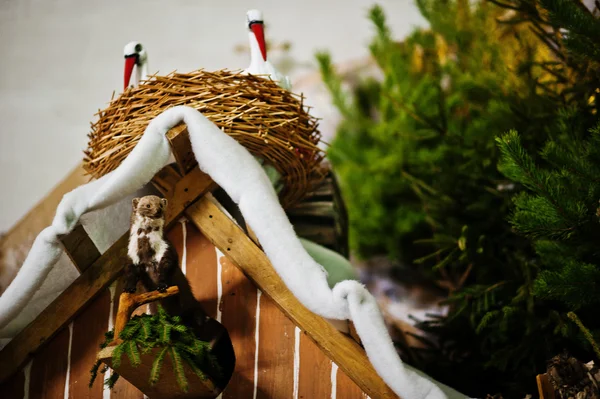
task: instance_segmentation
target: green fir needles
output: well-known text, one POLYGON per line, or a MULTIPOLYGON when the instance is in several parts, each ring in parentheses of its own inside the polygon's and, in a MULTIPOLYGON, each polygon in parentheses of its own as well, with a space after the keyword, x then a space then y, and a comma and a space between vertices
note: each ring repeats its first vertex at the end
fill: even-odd
POLYGON ((338 174, 349 212, 351 248, 359 257, 387 254, 404 269, 396 275, 416 274, 447 292, 448 315, 421 321, 418 326, 436 338, 423 340, 427 348, 407 351, 411 361, 432 376, 474 397, 500 393, 507 397, 523 397, 536 392, 535 375, 546 371, 546 361, 566 349, 582 360, 598 360, 590 343, 599 338, 600 274, 600 140, 598 120, 600 109, 600 23, 598 10, 591 12, 578 0, 416 0, 430 28, 416 30, 400 43, 394 40, 381 7, 374 6, 368 14, 376 32, 369 50, 383 78, 363 80, 349 91, 326 53, 317 54, 322 76, 344 118, 327 154, 338 174), (577 311, 579 324, 570 321, 569 312, 577 311))
MULTIPOLYGON (((184 392, 188 392, 188 380, 185 374, 184 364, 188 366, 199 379, 207 379, 207 372, 218 376, 221 372, 220 367, 215 357, 210 351, 209 343, 197 339, 191 329, 181 323, 181 319, 177 316, 171 316, 159 305, 156 315, 146 315, 136 316, 131 319, 119 335, 122 342, 117 345, 113 351, 112 357, 113 369, 118 370, 125 354, 133 367, 141 365, 141 354, 156 353, 152 364, 149 379, 151 385, 158 383, 162 367, 167 357, 169 357, 178 385, 184 392)), ((98 360, 91 370, 90 388, 96 379, 100 365, 98 360)), ((114 371, 105 384, 112 389, 120 375, 114 371)), ((114 340, 113 333, 109 331, 101 348, 108 346, 114 340)))

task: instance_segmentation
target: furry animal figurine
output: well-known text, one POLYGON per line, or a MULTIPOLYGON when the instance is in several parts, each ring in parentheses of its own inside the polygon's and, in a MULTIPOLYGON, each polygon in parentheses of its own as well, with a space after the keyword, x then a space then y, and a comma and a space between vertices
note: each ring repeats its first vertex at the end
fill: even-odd
POLYGON ((170 286, 177 286, 179 290, 179 295, 161 300, 161 304, 170 315, 180 315, 190 325, 202 326, 208 318, 200 304, 195 298, 188 281, 179 267, 178 260, 178 255, 172 244, 164 237, 165 213, 168 200, 152 195, 132 199, 132 209, 130 233, 128 249, 128 256, 130 261, 125 270, 125 280, 124 291, 130 293, 136 292, 138 281, 149 291, 157 290, 163 292, 170 286))
POLYGON ((222 361, 223 372, 213 376, 218 386, 224 387, 229 379, 235 366, 235 356, 228 333, 222 325, 207 315, 204 311, 201 304, 195 299, 189 283, 178 264, 179 257, 173 245, 164 237, 165 215, 167 200, 151 195, 132 200, 132 212, 128 251, 129 263, 126 268, 124 292, 134 293, 140 281, 148 291, 164 291, 170 286, 176 286, 180 289, 178 295, 172 296, 159 301, 168 314, 181 317, 182 323, 192 328, 196 336, 201 340, 211 343, 211 352, 222 361))
POLYGON ((128 256, 131 262, 126 266, 126 280, 124 290, 130 294, 136 291, 137 282, 141 281, 149 291, 156 290, 164 292, 170 285, 174 269, 178 267, 178 256, 172 245, 164 238, 163 231, 167 200, 152 195, 139 198, 133 198, 132 203, 132 210, 128 251, 128 256))

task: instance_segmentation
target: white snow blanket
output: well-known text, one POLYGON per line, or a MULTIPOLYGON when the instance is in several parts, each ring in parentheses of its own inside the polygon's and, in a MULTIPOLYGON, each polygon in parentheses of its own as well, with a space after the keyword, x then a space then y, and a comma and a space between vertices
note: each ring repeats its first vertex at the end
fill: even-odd
POLYGON ((16 317, 35 294, 63 253, 58 237, 71 231, 85 213, 101 209, 118 202, 131 195, 148 183, 158 171, 169 163, 171 152, 165 133, 180 122, 187 124, 193 151, 201 169, 223 188, 238 205, 246 221, 256 234, 266 254, 289 289, 311 311, 326 318, 353 321, 369 358, 375 369, 394 392, 404 399, 465 398, 461 394, 441 384, 433 382, 402 363, 393 345, 374 297, 358 281, 348 280, 340 282, 331 289, 327 282, 327 275, 322 266, 312 259, 303 247, 279 202, 272 184, 256 159, 238 142, 223 132, 199 112, 192 108, 182 106, 169 109, 152 120, 139 142, 129 155, 116 170, 65 195, 57 210, 53 223, 38 235, 28 256, 15 279, 0 298, 0 329, 4 328, 16 317))

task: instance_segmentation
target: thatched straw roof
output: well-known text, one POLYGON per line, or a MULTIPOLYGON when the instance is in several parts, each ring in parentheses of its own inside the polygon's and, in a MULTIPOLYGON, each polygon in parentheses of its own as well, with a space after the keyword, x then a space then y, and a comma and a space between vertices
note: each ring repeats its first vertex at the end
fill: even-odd
POLYGON ((317 120, 308 113, 301 97, 292 94, 276 85, 273 81, 261 77, 244 75, 238 72, 221 71, 211 72, 200 70, 188 74, 172 73, 166 76, 153 76, 145 83, 134 89, 129 89, 117 98, 112 100, 107 108, 97 114, 99 118, 92 126, 88 148, 85 152, 84 167, 93 177, 99 177, 115 169, 135 146, 151 119, 168 108, 179 105, 186 105, 196 108, 225 132, 236 139, 252 153, 263 158, 274 166, 282 175, 284 187, 281 193, 282 205, 288 206, 296 202, 316 183, 322 179, 324 172, 321 164, 324 154, 317 146, 320 139, 317 120))

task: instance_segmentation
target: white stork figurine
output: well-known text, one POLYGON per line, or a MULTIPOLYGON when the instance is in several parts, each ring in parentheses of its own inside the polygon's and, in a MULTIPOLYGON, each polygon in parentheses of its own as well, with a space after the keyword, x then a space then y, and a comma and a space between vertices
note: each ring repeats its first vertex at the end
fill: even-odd
POLYGON ((258 10, 249 10, 247 13, 247 25, 249 32, 249 38, 251 61, 250 66, 243 72, 254 75, 268 75, 282 87, 287 90, 291 90, 291 83, 289 77, 281 74, 267 59, 267 55, 266 44, 264 36, 264 22, 262 17, 262 13, 258 10))
POLYGON ((137 87, 141 81, 147 79, 148 71, 148 56, 146 51, 142 44, 133 40, 127 44, 124 48, 125 65, 124 72, 124 91, 129 87, 137 87), (133 74, 134 66, 136 70, 135 77, 133 74))

